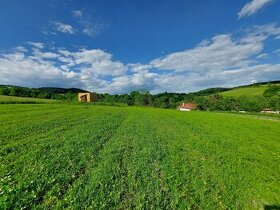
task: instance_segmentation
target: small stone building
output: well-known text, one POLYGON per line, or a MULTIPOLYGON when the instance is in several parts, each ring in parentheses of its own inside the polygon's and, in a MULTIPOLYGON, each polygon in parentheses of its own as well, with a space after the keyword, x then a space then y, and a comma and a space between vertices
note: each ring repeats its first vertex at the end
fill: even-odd
POLYGON ((81 102, 92 102, 96 101, 96 98, 94 94, 92 93, 78 93, 78 101, 81 102))

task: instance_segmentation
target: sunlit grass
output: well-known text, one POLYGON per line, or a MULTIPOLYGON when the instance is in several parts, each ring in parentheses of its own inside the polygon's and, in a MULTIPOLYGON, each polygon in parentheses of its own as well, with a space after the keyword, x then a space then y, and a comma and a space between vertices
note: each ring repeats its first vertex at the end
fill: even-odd
POLYGON ((196 112, 182 112, 170 110, 147 108, 113 107, 48 104, 38 105, 0 105, 1 168, 0 173, 0 209, 40 208, 59 209, 65 208, 76 209, 181 209, 260 209, 267 205, 280 205, 280 122, 243 116, 224 113, 196 112))
POLYGON ((44 99, 34 98, 22 97, 18 97, 10 96, 0 95, 0 104, 7 104, 26 103, 30 104, 31 103, 55 103, 59 102, 58 100, 44 99))
POLYGON ((219 93, 223 96, 230 96, 234 97, 243 96, 262 96, 264 92, 268 87, 268 85, 261 85, 263 86, 251 87, 244 87, 238 88, 231 90, 219 93))

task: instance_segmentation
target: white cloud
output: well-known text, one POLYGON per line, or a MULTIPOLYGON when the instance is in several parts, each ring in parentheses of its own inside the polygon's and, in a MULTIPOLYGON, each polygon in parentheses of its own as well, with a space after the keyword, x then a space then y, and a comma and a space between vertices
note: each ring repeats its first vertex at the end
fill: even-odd
POLYGON ((255 58, 259 59, 266 58, 268 57, 268 54, 267 53, 263 53, 259 55, 255 58))
POLYGON ((138 63, 134 64, 128 64, 127 66, 130 70, 131 71, 136 73, 138 72, 142 72, 148 70, 152 67, 150 64, 145 64, 138 63))
POLYGON ((45 51, 41 51, 41 49, 35 48, 31 48, 31 50, 22 50, 22 47, 18 47, 11 53, 0 54, 0 84, 9 84, 33 87, 46 86, 71 87, 78 87, 94 91, 103 91, 108 90, 109 82, 107 79, 111 77, 115 78, 121 75, 125 75, 127 68, 123 63, 113 60, 112 55, 101 50, 97 49, 88 50, 84 49, 80 49, 79 51, 70 51, 63 49, 59 49, 55 52, 45 51))
POLYGON ((93 37, 101 32, 104 27, 104 25, 102 24, 93 22, 91 16, 87 14, 88 15, 84 15, 82 11, 78 10, 74 10, 72 13, 74 17, 78 20, 78 24, 82 27, 81 32, 86 35, 89 36, 93 37))
POLYGON ((86 28, 85 27, 82 31, 85 35, 92 36, 93 36, 94 32, 94 29, 90 27, 86 28))
POLYGON ((254 26, 248 29, 247 32, 248 33, 247 37, 254 37, 259 39, 259 41, 262 41, 266 39, 270 36, 274 36, 275 39, 279 39, 280 35, 280 27, 278 27, 276 23, 269 23, 271 24, 260 25, 254 26))
POLYGON ((74 71, 68 72, 63 71, 51 63, 52 62, 42 60, 38 61, 28 57, 24 54, 19 52, 14 52, 14 53, 2 55, 0 57, 0 84, 13 84, 18 85, 35 87, 44 86, 53 86, 62 85, 68 87, 79 85, 79 81, 72 76, 77 74, 74 71))
POLYGON ((191 72, 199 72, 210 69, 214 69, 233 68, 249 65, 251 62, 250 57, 257 54, 261 52, 263 48, 263 43, 258 41, 253 41, 255 42, 248 41, 241 43, 232 39, 231 35, 224 34, 213 37, 208 44, 200 45, 192 49, 187 50, 180 52, 172 53, 164 57, 156 59, 151 61, 151 65, 155 68, 165 70, 169 70, 191 72))
POLYGON ((79 18, 83 16, 83 15, 82 11, 78 10, 74 10, 73 12, 72 10, 72 13, 75 18, 79 18))
POLYGON ((124 75, 113 78, 112 82, 103 88, 102 92, 124 93, 131 92, 129 91, 136 90, 144 89, 147 90, 152 90, 154 89, 156 85, 155 80, 159 75, 155 73, 148 72, 146 69, 145 71, 139 72, 129 75, 124 75))
POLYGON ((21 46, 18 46, 14 48, 16 51, 23 52, 27 52, 28 51, 25 47, 21 46))
POLYGON ((280 49, 278 49, 273 52, 276 53, 280 58, 280 49))
POLYGON ((251 0, 250 2, 244 5, 244 6, 238 14, 238 17, 241 18, 248 16, 250 16, 254 14, 269 3, 273 1, 274 0, 251 0))
POLYGON ((58 52, 59 53, 64 56, 67 57, 71 56, 73 54, 69 51, 64 49, 59 49, 58 52))
POLYGON ((42 49, 44 48, 44 44, 39 42, 28 42, 26 43, 32 46, 37 48, 42 49))
POLYGON ((215 36, 210 40, 205 40, 192 49, 188 49, 184 51, 172 53, 166 56, 152 60, 149 64, 153 67, 162 70, 170 70, 178 72, 184 72, 188 73, 193 72, 198 72, 200 73, 210 71, 210 70, 225 69, 243 68, 254 63, 262 53, 264 46, 264 41, 271 37, 276 38, 280 35, 280 28, 275 25, 277 24, 268 24, 261 26, 255 26, 242 31, 242 36, 239 38, 233 38, 231 34, 223 34, 215 36))
POLYGON ((71 25, 67 24, 57 21, 53 22, 52 23, 52 24, 55 30, 60 31, 58 32, 73 34, 75 33, 75 30, 71 25))
POLYGON ((85 14, 80 10, 74 10, 73 9, 72 14, 75 19, 75 29, 73 25, 67 24, 60 21, 51 21, 49 22, 49 26, 42 29, 42 33, 46 35, 55 35, 59 32, 70 34, 75 34, 80 33, 93 37, 99 34, 104 28, 104 24, 98 23, 92 20, 91 16, 89 14, 85 14))
POLYGON ((233 86, 251 83, 251 81, 263 81, 280 79, 280 64, 263 63, 266 61, 265 57, 270 56, 270 52, 266 50, 264 54, 265 44, 268 39, 276 39, 280 34, 280 30, 275 23, 267 25, 250 27, 249 29, 242 30, 237 34, 220 34, 208 40, 204 40, 191 49, 187 49, 181 52, 170 53, 169 55, 155 59, 150 62, 145 64, 135 63, 126 64, 114 59, 113 55, 100 49, 87 49, 71 50, 63 48, 53 48, 50 50, 47 46, 41 49, 32 45, 25 48, 21 46, 14 48, 13 53, 4 53, 0 54, 0 84, 10 84, 35 87, 44 86, 76 87, 98 92, 121 93, 142 89, 150 90, 153 94, 166 91, 171 92, 189 92, 211 87, 224 86, 233 86))
POLYGON ((197 91, 203 89, 214 87, 234 87, 234 86, 250 84, 252 80, 259 81, 263 81, 280 80, 280 64, 262 64, 231 70, 217 70, 209 71, 202 75, 198 73, 188 74, 175 74, 173 73, 158 75, 155 79, 154 89, 152 89, 152 93, 157 93, 166 91, 169 92, 192 92, 197 91))
POLYGON ((59 55, 55 53, 51 52, 43 52, 40 50, 35 48, 34 50, 33 48, 32 56, 28 56, 31 58, 39 60, 44 59, 53 59, 58 57, 59 55))
POLYGON ((91 22, 87 21, 82 21, 80 22, 82 26, 83 27, 84 27, 82 31, 85 35, 93 37, 99 34, 103 30, 104 26, 103 24, 92 24, 91 22))
POLYGON ((76 52, 72 53, 73 58, 75 63, 81 65, 84 71, 90 72, 94 74, 115 76, 123 74, 126 72, 126 66, 120 62, 118 61, 113 61, 112 59, 112 55, 101 50, 97 49, 90 50, 82 49, 78 52, 76 52))

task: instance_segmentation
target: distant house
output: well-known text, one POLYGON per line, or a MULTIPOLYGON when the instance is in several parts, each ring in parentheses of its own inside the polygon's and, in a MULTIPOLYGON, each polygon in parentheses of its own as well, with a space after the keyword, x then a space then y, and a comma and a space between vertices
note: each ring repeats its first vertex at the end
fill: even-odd
POLYGON ((96 98, 94 94, 90 93, 78 93, 78 101, 83 102, 92 102, 96 101, 96 98))
POLYGON ((178 107, 180 111, 190 111, 194 109, 196 109, 196 104, 192 103, 184 103, 182 104, 178 107))
POLYGON ((280 112, 280 111, 276 111, 271 109, 265 109, 261 111, 261 113, 265 113, 274 114, 279 114, 280 112))

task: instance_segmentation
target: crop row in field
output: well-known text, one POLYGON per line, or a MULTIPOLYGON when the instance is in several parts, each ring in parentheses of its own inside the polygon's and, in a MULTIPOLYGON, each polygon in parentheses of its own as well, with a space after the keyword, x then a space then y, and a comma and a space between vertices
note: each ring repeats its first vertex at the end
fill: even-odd
POLYGON ((1 208, 14 209, 33 207, 59 209, 65 208, 122 209, 172 209, 176 208, 207 209, 226 209, 261 208, 267 205, 279 205, 280 183, 280 169, 279 165, 280 159, 280 123, 272 121, 222 113, 196 112, 182 113, 177 111, 146 108, 88 106, 84 105, 0 105, 1 168, 0 172, 1 208))

